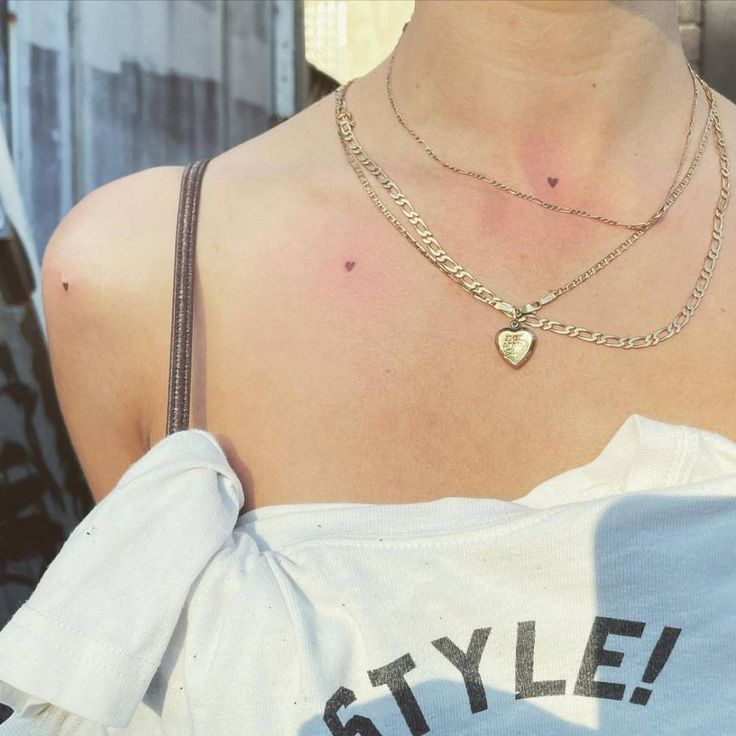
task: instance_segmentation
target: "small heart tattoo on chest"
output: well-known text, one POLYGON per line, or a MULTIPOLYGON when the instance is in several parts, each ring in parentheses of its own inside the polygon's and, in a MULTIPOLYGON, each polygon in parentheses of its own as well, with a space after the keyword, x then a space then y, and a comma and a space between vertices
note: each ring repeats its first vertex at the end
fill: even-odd
POLYGON ((549 177, 548 176, 547 181, 550 187, 554 188, 557 184, 558 182, 558 178, 549 177))
POLYGON ((346 261, 345 263, 345 267, 347 271, 351 271, 355 264, 355 262, 353 261, 346 261))

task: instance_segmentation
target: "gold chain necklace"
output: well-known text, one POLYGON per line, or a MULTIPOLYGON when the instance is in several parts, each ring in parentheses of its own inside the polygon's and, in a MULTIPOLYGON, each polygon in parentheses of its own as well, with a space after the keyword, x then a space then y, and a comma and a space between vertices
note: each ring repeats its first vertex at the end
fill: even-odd
MULTIPOLYGON (((711 239, 702 270, 686 303, 668 325, 646 335, 625 337, 606 334, 540 317, 533 313, 541 307, 589 278, 623 252, 626 243, 643 235, 653 224, 646 229, 638 231, 594 266, 562 287, 552 291, 538 301, 529 303, 520 308, 500 298, 456 261, 442 248, 429 228, 405 196, 374 160, 367 155, 354 134, 355 122, 345 102, 345 93, 349 84, 340 86, 335 92, 336 105, 335 112, 338 134, 346 157, 368 195, 379 210, 407 240, 411 243, 431 262, 477 299, 511 317, 510 328, 497 331, 495 344, 507 364, 519 369, 530 358, 536 343, 536 336, 525 325, 605 346, 628 349, 653 346, 679 333, 688 322, 703 298, 715 268, 722 244, 724 215, 730 196, 729 160, 715 98, 710 87, 698 76, 711 108, 709 118, 715 131, 721 181, 718 198, 715 206, 711 239), (363 168, 369 172, 388 193, 421 237, 418 241, 394 216, 371 186, 363 168)), ((694 161, 688 173, 693 174, 694 161)))
MULTIPOLYGON (((657 218, 651 218, 644 229, 635 232, 594 265, 563 286, 549 292, 538 300, 526 304, 518 310, 522 314, 527 314, 532 312, 570 290, 591 277, 634 244, 640 237, 657 222, 657 218)), ((701 142, 690 166, 683 179, 673 191, 665 204, 668 208, 672 205, 684 190, 692 177, 701 159, 717 113, 714 98, 707 95, 709 103, 709 112, 701 142)), ((345 93, 350 82, 344 88, 337 90, 338 103, 347 115, 348 119, 352 120, 345 101, 345 93)), ((505 308, 507 312, 515 308, 510 304, 502 301, 498 303, 499 308, 505 308)), ((368 169, 372 162, 368 158, 368 169)), ((697 78, 702 85, 706 84, 697 78)), ((358 143, 358 150, 362 150, 358 143)), ((357 139, 352 138, 357 144, 357 139)), ((424 232, 419 233, 424 236, 424 232)))
MULTIPOLYGON (((555 204, 516 189, 494 178, 479 172, 462 168, 445 161, 407 122, 399 110, 394 97, 392 79, 395 50, 389 60, 385 83, 388 98, 394 115, 403 128, 415 139, 419 142, 429 156, 448 170, 483 181, 507 193, 538 205, 546 209, 587 218, 611 225, 620 226, 632 230, 648 229, 649 224, 664 217, 671 204, 670 198, 673 191, 678 185, 679 178, 691 137, 695 119, 698 96, 698 88, 697 75, 687 61, 686 63, 692 79, 694 92, 688 131, 676 174, 665 201, 647 221, 639 223, 624 223, 614 219, 589 212, 585 210, 555 204)), ((704 130, 700 145, 704 147, 707 129, 704 130)))

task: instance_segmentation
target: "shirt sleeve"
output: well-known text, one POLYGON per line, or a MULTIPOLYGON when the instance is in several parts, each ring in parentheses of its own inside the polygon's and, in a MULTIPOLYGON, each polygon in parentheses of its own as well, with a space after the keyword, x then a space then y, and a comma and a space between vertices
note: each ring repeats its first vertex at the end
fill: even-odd
POLYGON ((190 588, 215 554, 229 541, 244 500, 242 486, 213 436, 203 430, 186 430, 166 436, 127 470, 113 490, 99 502, 72 532, 31 595, 0 632, 0 701, 14 709, 14 714, 0 726, 0 736, 68 736, 97 736, 107 732, 103 727, 123 728, 129 726, 158 668, 182 612, 190 588))

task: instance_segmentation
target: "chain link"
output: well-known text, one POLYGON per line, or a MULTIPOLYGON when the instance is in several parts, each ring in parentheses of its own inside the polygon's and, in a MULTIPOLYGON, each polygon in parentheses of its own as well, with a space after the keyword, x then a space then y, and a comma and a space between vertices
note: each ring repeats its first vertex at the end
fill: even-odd
POLYGON ((715 132, 715 138, 718 149, 721 184, 715 209, 711 239, 703 267, 694 288, 683 307, 668 325, 646 335, 625 337, 608 334, 544 318, 534 314, 540 307, 583 282, 633 244, 626 245, 632 238, 637 239, 653 226, 636 232, 593 267, 558 289, 554 290, 538 301, 527 304, 520 308, 502 299, 479 281, 445 251, 406 197, 376 162, 367 155, 354 134, 355 122, 345 103, 345 94, 349 84, 340 86, 335 92, 337 129, 346 158, 371 200, 392 225, 431 262, 476 298, 528 326, 610 347, 635 348, 652 346, 679 333, 687 323, 701 302, 712 277, 722 245, 724 215, 730 196, 729 158, 713 91, 698 75, 693 72, 704 91, 710 106, 709 122, 715 132), (370 183, 364 169, 369 172, 397 205, 420 236, 418 241, 396 218, 384 204, 370 183))

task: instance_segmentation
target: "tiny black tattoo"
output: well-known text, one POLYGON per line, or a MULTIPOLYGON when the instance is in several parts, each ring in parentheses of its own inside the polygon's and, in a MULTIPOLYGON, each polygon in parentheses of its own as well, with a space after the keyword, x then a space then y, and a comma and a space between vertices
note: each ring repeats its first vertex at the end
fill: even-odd
POLYGON ((68 282, 63 282, 63 286, 65 290, 68 290, 68 282))
POLYGON ((558 178, 548 177, 547 180, 548 184, 553 188, 557 185, 558 181, 558 178))
POLYGON ((351 271, 355 264, 355 262, 353 261, 346 261, 345 263, 345 267, 347 271, 351 271))

